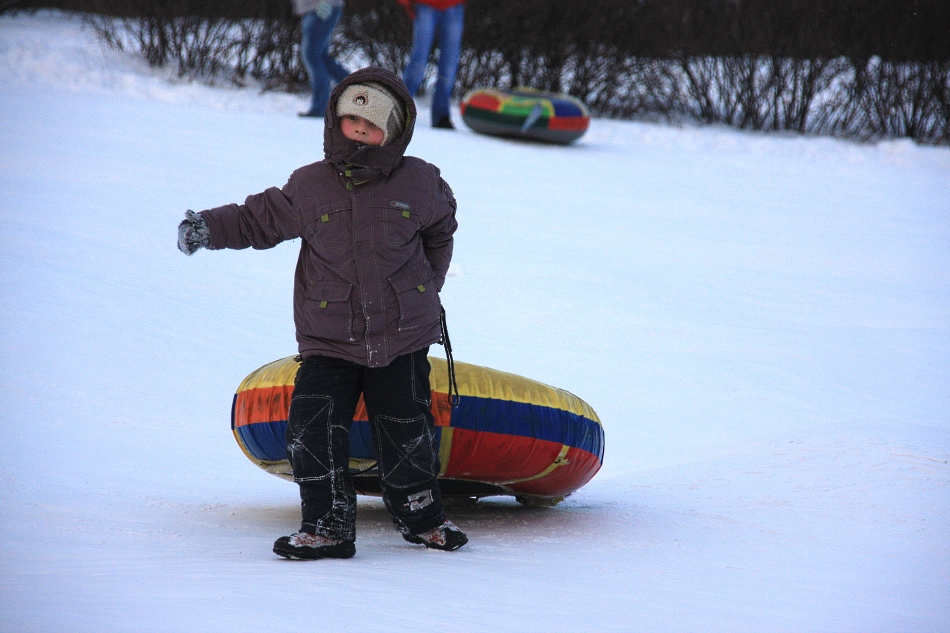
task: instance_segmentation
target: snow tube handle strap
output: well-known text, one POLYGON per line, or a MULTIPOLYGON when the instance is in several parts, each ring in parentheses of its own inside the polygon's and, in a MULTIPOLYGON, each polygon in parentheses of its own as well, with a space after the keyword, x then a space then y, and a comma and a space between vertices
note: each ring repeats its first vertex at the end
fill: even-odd
POLYGON ((449 337, 446 320, 446 313, 443 305, 440 309, 440 322, 442 334, 442 343, 445 349, 446 354, 448 377, 448 393, 450 406, 454 408, 459 406, 460 402, 460 397, 456 379, 452 349, 449 337))

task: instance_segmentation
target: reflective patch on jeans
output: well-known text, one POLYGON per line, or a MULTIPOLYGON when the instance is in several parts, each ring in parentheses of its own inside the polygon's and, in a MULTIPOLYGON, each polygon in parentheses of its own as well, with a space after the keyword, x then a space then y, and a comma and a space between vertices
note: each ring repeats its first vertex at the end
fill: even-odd
POLYGON ((417 511, 433 503, 433 499, 431 490, 426 490, 407 496, 408 503, 408 507, 411 512, 417 511))

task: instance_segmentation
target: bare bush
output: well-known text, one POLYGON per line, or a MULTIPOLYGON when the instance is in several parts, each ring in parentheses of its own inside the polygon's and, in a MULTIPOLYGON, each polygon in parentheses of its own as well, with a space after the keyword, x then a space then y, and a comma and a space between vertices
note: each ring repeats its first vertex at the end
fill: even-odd
POLYGON ((307 85, 305 72, 299 60, 295 46, 300 37, 299 23, 290 19, 259 20, 189 16, 155 15, 130 18, 115 18, 94 14, 85 17, 105 45, 140 55, 152 66, 171 66, 179 75, 210 81, 221 80, 245 86, 250 78, 261 83, 263 89, 302 90, 307 85))
POLYGON ((832 107, 830 132, 844 137, 868 139, 907 137, 930 143, 950 143, 950 120, 946 106, 947 86, 950 81, 950 62, 910 63, 890 63, 874 58, 852 66, 852 79, 832 107))
POLYGON ((341 22, 338 28, 338 38, 349 54, 357 52, 366 63, 387 68, 396 72, 400 72, 409 53, 412 41, 412 24, 403 9, 393 0, 347 0, 341 22))
MULTIPOLYGON (((557 0, 468 0, 456 96, 478 86, 509 88, 521 85, 578 96, 599 116, 720 123, 751 130, 788 130, 865 139, 908 137, 927 143, 950 143, 950 4, 944 0, 782 0, 557 0)), ((245 83, 252 78, 268 89, 304 91, 308 83, 299 57, 299 23, 291 14, 288 0, 164 0, 84 0, 117 19, 92 18, 104 43, 143 55, 152 64, 173 66, 182 75, 245 83)), ((394 0, 349 0, 331 48, 336 55, 401 71, 412 41, 412 24, 394 0)), ((434 65, 430 65, 423 90, 433 82, 434 65)), ((83 0, 59 0, 80 5, 83 0)))

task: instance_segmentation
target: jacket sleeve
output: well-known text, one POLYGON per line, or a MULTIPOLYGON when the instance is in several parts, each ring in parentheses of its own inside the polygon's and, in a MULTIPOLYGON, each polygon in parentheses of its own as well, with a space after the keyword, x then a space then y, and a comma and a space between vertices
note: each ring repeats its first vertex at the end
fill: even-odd
POLYGON ((438 177, 431 207, 430 220, 421 232, 425 255, 433 270, 437 288, 441 291, 451 261, 453 249, 453 235, 457 228, 457 223, 455 215, 457 204, 453 193, 448 184, 442 178, 438 177))
POLYGON ((293 178, 281 189, 271 187, 261 193, 248 196, 243 205, 231 204, 200 212, 210 230, 210 249, 243 249, 250 246, 256 249, 268 249, 283 241, 299 237, 301 233, 301 219, 293 203, 293 178))

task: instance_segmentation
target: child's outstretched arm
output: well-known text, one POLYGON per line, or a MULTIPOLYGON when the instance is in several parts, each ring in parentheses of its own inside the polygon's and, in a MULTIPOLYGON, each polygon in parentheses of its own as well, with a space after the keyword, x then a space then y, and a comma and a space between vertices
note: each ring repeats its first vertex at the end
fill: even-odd
POLYGON ((292 193, 293 189, 293 179, 282 189, 270 188, 261 193, 248 196, 244 204, 231 204, 195 213, 187 210, 185 220, 179 225, 178 248, 189 256, 201 248, 216 249, 240 249, 251 247, 258 249, 270 248, 283 241, 299 237, 301 233, 301 223, 300 216, 293 203, 292 193))

